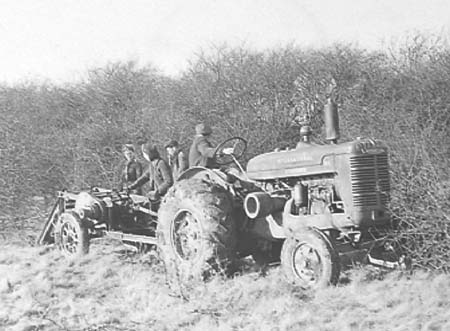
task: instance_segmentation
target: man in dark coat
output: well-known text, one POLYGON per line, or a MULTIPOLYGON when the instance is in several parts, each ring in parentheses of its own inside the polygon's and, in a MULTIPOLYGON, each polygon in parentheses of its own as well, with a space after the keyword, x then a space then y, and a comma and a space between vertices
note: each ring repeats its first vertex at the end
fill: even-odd
POLYGON ((156 146, 149 143, 142 145, 142 152, 145 159, 149 162, 149 166, 142 176, 127 188, 132 189, 141 186, 148 181, 149 181, 150 190, 147 195, 151 202, 158 202, 162 196, 164 196, 173 183, 173 180, 170 168, 166 162, 166 161, 161 158, 156 146))
MULTIPOLYGON (((119 190, 123 190, 123 189, 137 180, 142 174, 142 167, 141 162, 137 161, 135 152, 134 145, 130 144, 126 144, 122 147, 122 151, 126 162, 122 167, 120 175, 119 190)), ((142 194, 141 187, 135 189, 132 193, 140 195, 142 194)))
MULTIPOLYGON (((189 167, 200 166, 208 168, 217 168, 218 166, 214 158, 215 150, 216 150, 208 140, 207 138, 212 134, 212 128, 202 122, 195 127, 196 134, 195 136, 189 152, 189 167)), ((222 149, 220 152, 222 154, 228 155, 233 153, 234 149, 230 147, 222 149)))
POLYGON ((212 134, 212 129, 207 125, 203 123, 199 123, 195 128, 196 134, 195 136, 189 152, 189 167, 200 166, 210 168, 218 167, 217 166, 213 158, 215 150, 212 145, 207 138, 212 134))
POLYGON ((171 167, 173 179, 176 180, 182 172, 188 168, 188 163, 186 157, 184 153, 180 148, 178 143, 176 140, 172 140, 165 146, 167 154, 170 168, 171 167))

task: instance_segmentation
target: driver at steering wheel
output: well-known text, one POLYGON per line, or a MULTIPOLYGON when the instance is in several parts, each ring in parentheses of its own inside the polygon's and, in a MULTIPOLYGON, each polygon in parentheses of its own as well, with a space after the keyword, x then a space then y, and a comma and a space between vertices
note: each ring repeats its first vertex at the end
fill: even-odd
MULTIPOLYGON (((189 152, 189 167, 200 166, 208 168, 217 168, 218 166, 214 159, 215 149, 209 141, 208 138, 212 133, 211 127, 203 123, 199 123, 195 128, 196 135, 195 136, 189 152)), ((224 148, 222 152, 224 154, 229 154, 233 153, 233 148, 224 148)))

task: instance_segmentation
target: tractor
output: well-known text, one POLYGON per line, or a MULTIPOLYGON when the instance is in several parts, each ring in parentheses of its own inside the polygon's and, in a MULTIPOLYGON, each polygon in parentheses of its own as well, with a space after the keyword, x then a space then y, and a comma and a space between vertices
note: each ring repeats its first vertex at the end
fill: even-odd
POLYGON ((323 109, 327 144, 312 143, 310 126, 301 127, 301 141, 292 149, 280 150, 259 155, 248 161, 246 171, 239 162, 247 147, 246 141, 239 137, 230 138, 217 146, 214 158, 220 167, 216 169, 193 167, 187 170, 179 177, 163 199, 157 212, 153 211, 145 197, 110 190, 98 189, 78 193, 60 192, 58 201, 39 239, 40 244, 55 242, 67 256, 77 256, 87 253, 90 238, 107 235, 127 242, 156 248, 170 278, 184 279, 205 279, 214 271, 232 269, 238 259, 250 256, 260 265, 280 264, 287 280, 298 287, 314 289, 337 283, 342 267, 360 261, 390 268, 406 266, 407 260, 390 236, 392 221, 389 211, 390 189, 388 149, 381 141, 366 138, 338 144, 339 132, 337 104, 329 97, 323 109), (233 147, 233 154, 223 154, 226 147, 233 147))
POLYGON ((157 232, 159 249, 169 272, 195 277, 210 269, 249 255, 259 264, 280 264, 284 274, 289 282, 303 288, 318 288, 337 283, 341 268, 359 262, 365 262, 388 268, 407 268, 410 262, 401 249, 393 234, 393 223, 389 212, 390 188, 388 148, 380 141, 368 138, 338 144, 339 125, 337 104, 329 97, 324 107, 324 118, 327 144, 316 144, 311 142, 311 128, 307 125, 300 128, 301 140, 294 149, 280 150, 259 155, 249 160, 245 171, 238 161, 245 151, 246 141, 238 137, 228 139, 217 147, 215 157, 217 163, 223 166, 232 162, 238 167, 226 171, 196 167, 186 170, 168 193, 159 209, 157 232), (236 153, 224 155, 223 150, 231 146, 236 153))

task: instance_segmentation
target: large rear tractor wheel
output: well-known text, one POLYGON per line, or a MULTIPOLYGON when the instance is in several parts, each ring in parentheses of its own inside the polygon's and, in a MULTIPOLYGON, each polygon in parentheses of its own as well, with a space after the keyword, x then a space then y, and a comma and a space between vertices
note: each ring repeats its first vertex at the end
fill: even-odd
POLYGON ((234 258, 236 250, 236 226, 233 217, 233 201, 231 195, 222 187, 204 180, 194 178, 177 182, 167 194, 159 209, 157 230, 158 244, 162 259, 165 265, 169 283, 173 286, 180 285, 184 288, 198 281, 202 281, 217 272, 226 271, 234 258))
POLYGON ((315 229, 306 229, 301 233, 297 234, 293 237, 288 237, 283 244, 281 255, 281 263, 283 271, 288 281, 304 289, 317 289, 336 284, 339 278, 340 268, 339 255, 329 239, 323 232, 315 229))
POLYGON ((72 212, 65 212, 60 215, 55 231, 55 241, 58 247, 66 257, 75 258, 88 254, 89 250, 89 235, 87 226, 82 221, 76 213, 72 212))

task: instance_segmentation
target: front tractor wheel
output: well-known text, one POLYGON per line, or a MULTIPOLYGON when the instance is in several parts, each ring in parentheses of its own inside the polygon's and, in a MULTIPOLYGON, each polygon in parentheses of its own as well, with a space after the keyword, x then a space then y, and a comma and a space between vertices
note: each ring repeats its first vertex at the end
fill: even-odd
POLYGON ((203 180, 195 179, 188 179, 176 183, 167 194, 159 209, 157 233, 158 237, 158 245, 162 259, 166 267, 167 276, 171 285, 181 285, 185 287, 202 280, 214 273, 225 269, 234 258, 236 247, 236 229, 233 217, 233 205, 232 198, 226 190, 220 186, 203 180))
POLYGON ((58 247, 66 257, 75 258, 88 254, 89 250, 89 236, 88 229, 76 213, 72 212, 65 212, 60 215, 55 232, 55 240, 58 247))
POLYGON ((331 284, 335 285, 339 279, 340 267, 339 256, 329 239, 323 232, 315 229, 308 229, 292 237, 288 237, 283 244, 281 255, 281 263, 283 271, 288 281, 305 289, 316 289, 325 287, 331 284))

